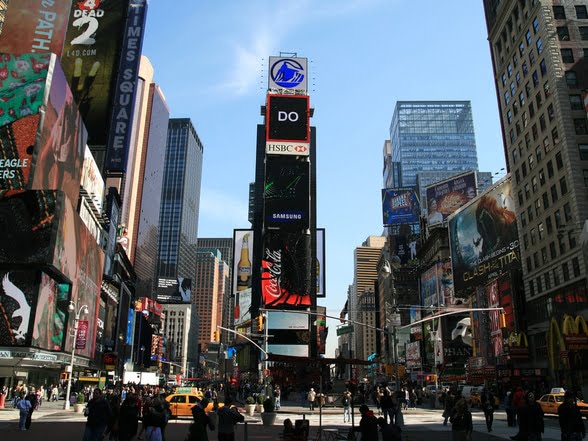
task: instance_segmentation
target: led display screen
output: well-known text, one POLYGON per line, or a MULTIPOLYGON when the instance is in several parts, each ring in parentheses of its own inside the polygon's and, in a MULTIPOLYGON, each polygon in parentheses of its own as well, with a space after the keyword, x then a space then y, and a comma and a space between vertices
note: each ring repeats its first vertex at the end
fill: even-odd
POLYGON ((310 142, 310 121, 309 96, 298 96, 268 95, 267 110, 266 141, 295 141, 310 142))
POLYGON ((426 188, 427 216, 428 225, 431 226, 442 223, 453 213, 472 199, 476 197, 477 193, 476 188, 476 175, 474 171, 470 173, 464 174, 435 184, 426 188))

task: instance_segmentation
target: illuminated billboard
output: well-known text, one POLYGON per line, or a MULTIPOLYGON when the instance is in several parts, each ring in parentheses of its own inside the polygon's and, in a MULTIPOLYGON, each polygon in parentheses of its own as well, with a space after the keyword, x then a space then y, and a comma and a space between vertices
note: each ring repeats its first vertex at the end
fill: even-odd
POLYGON ((449 216, 477 195, 476 172, 470 172, 440 182, 426 188, 427 217, 428 225, 431 226, 439 224, 446 220, 449 216))
POLYGON ((418 223, 420 216, 420 205, 417 192, 414 188, 408 187, 399 188, 382 189, 382 198, 383 224, 386 226, 397 224, 412 223, 418 223))
POLYGON ((235 229, 233 235, 233 269, 232 294, 236 296, 239 292, 252 288, 252 270, 253 248, 253 243, 254 235, 252 230, 245 230, 235 229))
POLYGON ((43 272, 42 271, 39 290, 38 299, 33 325, 31 346, 37 347, 42 349, 59 351, 63 350, 64 339, 67 328, 70 284, 61 284, 43 272))
POLYGON ((81 186, 84 192, 84 194, 95 210, 100 213, 102 211, 105 191, 105 184, 99 169, 89 148, 85 145, 85 149, 81 179, 81 186))
POLYGON ((67 24, 72 2, 71 0, 50 1, 28 0, 11 1, 7 8, 0 36, 0 53, 54 53, 60 56, 64 45, 67 24))
POLYGON ((520 264, 520 255, 519 244, 515 219, 515 210, 510 176, 499 182, 484 194, 474 199, 467 205, 455 212, 449 219, 450 244, 455 291, 457 295, 478 286, 484 286, 490 279, 505 273, 520 264))
POLYGON ((427 270, 421 274, 421 297, 423 300, 423 306, 426 308, 439 306, 441 302, 439 292, 439 273, 440 265, 439 263, 435 263, 427 270))
POLYGON ((61 57, 61 62, 89 134, 89 145, 106 145, 109 119, 113 80, 115 74, 118 70, 125 19, 129 5, 129 0, 109 0, 105 1, 75 1, 70 13, 64 48, 61 57))
POLYGON ((269 56, 269 67, 268 90, 278 90, 285 89, 294 91, 305 94, 308 89, 308 64, 306 58, 281 57, 269 56))
POLYGON ((266 131, 266 153, 271 154, 309 156, 310 131, 310 104, 308 96, 276 95, 269 94, 267 98, 266 131))
POLYGON ((179 304, 183 303, 187 304, 191 304, 191 294, 192 284, 191 280, 180 276, 176 279, 158 278, 158 285, 156 293, 156 299, 159 304, 179 304))
POLYGON ((300 161, 289 158, 267 158, 265 168, 264 203, 264 221, 265 227, 295 230, 308 229, 310 224, 310 164, 306 161, 300 161))
POLYGON ((466 375, 464 367, 468 360, 473 354, 472 339, 472 328, 471 319, 468 312, 463 314, 457 314, 446 316, 441 319, 443 332, 443 362, 445 366, 454 366, 452 374, 456 376, 466 375))
POLYGON ((262 255, 261 259, 262 267, 261 279, 262 303, 266 308, 279 307, 307 307, 311 305, 310 286, 310 270, 311 266, 310 235, 300 232, 290 232, 270 230, 265 233, 263 238, 262 255))

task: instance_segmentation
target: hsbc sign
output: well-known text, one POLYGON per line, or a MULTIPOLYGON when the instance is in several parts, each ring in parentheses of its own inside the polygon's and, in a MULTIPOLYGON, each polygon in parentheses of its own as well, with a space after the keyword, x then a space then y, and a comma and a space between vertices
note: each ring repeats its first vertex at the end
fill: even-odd
POLYGON ((266 117, 266 141, 271 141, 309 143, 310 141, 310 105, 308 96, 280 95, 275 95, 269 94, 267 98, 266 117))
POLYGON ((267 141, 266 144, 266 154, 287 155, 305 156, 309 156, 309 143, 285 142, 271 142, 267 141))

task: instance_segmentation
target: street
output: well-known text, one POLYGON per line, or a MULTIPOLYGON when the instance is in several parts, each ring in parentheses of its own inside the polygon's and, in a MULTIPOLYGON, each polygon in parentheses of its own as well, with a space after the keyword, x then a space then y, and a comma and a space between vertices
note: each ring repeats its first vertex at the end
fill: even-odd
MULTIPOLYGON (((17 432, 18 412, 13 409, 0 409, 0 433, 12 434, 9 439, 53 441, 74 440, 82 440, 85 419, 83 415, 61 409, 63 402, 58 403, 47 403, 33 415, 33 423, 29 432, 17 432)), ((307 418, 310 423, 310 440, 314 440, 318 432, 320 416, 318 410, 311 412, 307 409, 295 405, 291 406, 286 405, 281 407, 274 426, 266 428, 262 425, 258 413, 252 417, 246 416, 246 424, 239 424, 236 429, 237 441, 278 440, 283 427, 283 421, 287 418, 294 419, 307 418)), ((442 426, 441 410, 419 409, 404 411, 403 441, 449 441, 451 437, 451 426, 442 426)), ((506 427, 506 419, 503 411, 496 411, 492 434, 487 433, 483 415, 480 411, 473 410, 474 432, 473 440, 494 441, 498 438, 508 440, 510 436, 515 434, 515 428, 506 427)), ((322 417, 322 428, 337 429, 346 435, 352 424, 343 422, 342 408, 325 408, 322 417)), ((170 420, 166 430, 166 441, 184 441, 190 419, 170 420)), ((544 440, 561 440, 557 417, 546 415, 544 440)), ((217 441, 216 432, 209 432, 209 441, 217 441)), ((359 412, 355 409, 355 425, 359 423, 359 412)))

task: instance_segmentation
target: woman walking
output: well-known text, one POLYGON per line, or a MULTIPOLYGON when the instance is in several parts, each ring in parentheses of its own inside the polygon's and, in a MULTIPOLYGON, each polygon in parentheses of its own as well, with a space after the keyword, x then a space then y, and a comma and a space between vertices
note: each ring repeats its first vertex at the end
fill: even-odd
POLYGON ((471 436, 473 429, 473 425, 471 412, 468 409, 466 400, 462 398, 455 405, 455 407, 450 419, 452 426, 452 441, 467 441, 471 440, 471 436))

